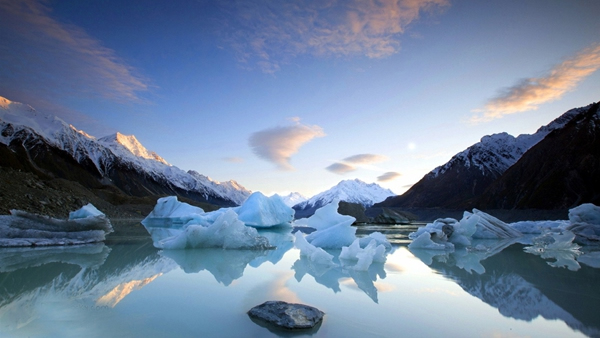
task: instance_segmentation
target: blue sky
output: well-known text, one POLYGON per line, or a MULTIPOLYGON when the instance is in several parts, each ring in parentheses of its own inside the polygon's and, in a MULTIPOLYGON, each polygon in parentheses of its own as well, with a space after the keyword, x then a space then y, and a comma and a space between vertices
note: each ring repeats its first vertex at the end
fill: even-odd
POLYGON ((322 1, 127 1, 105 0, 71 1, 0 0, 0 95, 56 115, 99 138, 117 131, 135 135, 143 144, 183 170, 192 169, 220 181, 234 179, 247 188, 268 193, 297 191, 310 196, 329 188, 344 178, 375 182, 400 194, 427 173, 488 134, 507 132, 511 134, 531 133, 569 109, 600 100, 600 1, 589 0, 454 1, 450 0, 322 1))

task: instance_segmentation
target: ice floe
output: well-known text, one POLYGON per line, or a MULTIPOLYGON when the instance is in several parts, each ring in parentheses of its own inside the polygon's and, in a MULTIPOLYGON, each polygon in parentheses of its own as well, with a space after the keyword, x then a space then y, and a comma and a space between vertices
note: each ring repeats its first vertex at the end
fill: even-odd
POLYGON ((11 210, 11 215, 4 215, 0 216, 0 246, 38 246, 71 245, 100 242, 105 240, 105 236, 113 231, 112 226, 108 218, 91 204, 88 204, 80 209, 70 213, 69 219, 58 219, 17 210, 11 210))

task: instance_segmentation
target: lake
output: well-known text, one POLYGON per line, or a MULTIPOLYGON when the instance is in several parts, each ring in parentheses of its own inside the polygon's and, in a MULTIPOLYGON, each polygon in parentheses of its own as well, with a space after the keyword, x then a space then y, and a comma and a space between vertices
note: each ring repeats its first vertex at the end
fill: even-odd
MULTIPOLYGON (((0 248, 0 337, 254 337, 277 336, 352 337, 429 337, 433 336, 460 337, 559 337, 600 336, 600 270, 581 263, 576 271, 550 265, 554 260, 523 252, 524 245, 517 243, 500 244, 501 250, 483 253, 457 252, 453 254, 409 250, 407 236, 416 226, 360 226, 356 234, 360 236, 375 230, 385 233, 394 246, 385 263, 372 264, 368 271, 357 271, 341 267, 326 269, 314 265, 294 248, 290 230, 261 231, 278 249, 264 251, 207 249, 167 251, 156 250, 141 225, 129 225, 110 235, 105 243, 82 246, 42 248, 0 248), (320 326, 310 331, 296 332, 281 331, 253 322, 245 312, 267 300, 280 300, 311 305, 327 313, 320 326)), ((339 251, 329 251, 337 257, 339 251)))

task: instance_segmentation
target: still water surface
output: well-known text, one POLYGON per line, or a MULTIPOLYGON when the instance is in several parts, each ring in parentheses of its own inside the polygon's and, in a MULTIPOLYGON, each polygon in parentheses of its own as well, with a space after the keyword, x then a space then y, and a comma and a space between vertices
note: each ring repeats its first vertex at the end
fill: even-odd
MULTIPOLYGON (((161 251, 154 248, 144 229, 138 226, 125 233, 115 234, 102 244, 62 248, 5 248, 0 250, 0 336, 7 337, 258 337, 287 335, 325 337, 423 337, 427 336, 466 337, 504 337, 508 336, 557 337, 600 336, 600 270, 582 264, 578 271, 552 267, 541 257, 525 253, 521 244, 509 244, 502 252, 464 257, 408 251, 406 237, 415 227, 378 227, 395 245, 385 264, 373 264, 367 273, 339 267, 327 270, 313 265, 294 248, 289 230, 262 232, 272 242, 278 243, 277 250, 261 251, 208 249, 199 250, 161 251), (246 313, 251 308, 268 300, 298 302, 317 307, 326 313, 323 323, 315 330, 300 334, 266 328, 252 321, 246 313), (465 259, 470 262, 465 269, 465 259)), ((360 227, 357 234, 368 234, 374 228, 360 227)))

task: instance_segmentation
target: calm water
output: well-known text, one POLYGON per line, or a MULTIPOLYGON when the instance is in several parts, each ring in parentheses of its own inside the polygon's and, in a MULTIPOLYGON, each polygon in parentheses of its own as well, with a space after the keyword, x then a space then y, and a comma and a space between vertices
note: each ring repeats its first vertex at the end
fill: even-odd
MULTIPOLYGON (((170 336, 261 337, 291 334, 265 328, 253 322, 245 312, 268 299, 299 302, 317 307, 326 313, 324 321, 318 329, 300 335, 332 337, 423 337, 427 336, 470 337, 499 337, 510 336, 553 337, 600 336, 600 270, 582 264, 578 271, 552 267, 542 257, 525 253, 521 244, 503 244, 507 247, 499 253, 458 253, 450 255, 428 252, 412 252, 407 249, 406 235, 415 228, 381 227, 374 230, 385 232, 395 245, 385 264, 372 265, 368 272, 358 272, 341 268, 323 269, 300 257, 288 232, 265 232, 271 241, 279 244, 277 250, 267 251, 206 250, 162 251, 154 249, 146 233, 135 231, 113 235, 105 244, 66 248, 0 249, 0 336, 99 337, 159 337, 170 336)), ((371 231, 362 226, 357 233, 364 234, 371 231)))

